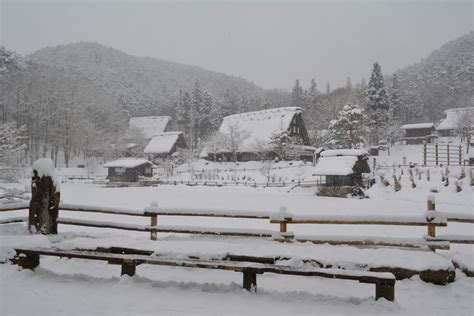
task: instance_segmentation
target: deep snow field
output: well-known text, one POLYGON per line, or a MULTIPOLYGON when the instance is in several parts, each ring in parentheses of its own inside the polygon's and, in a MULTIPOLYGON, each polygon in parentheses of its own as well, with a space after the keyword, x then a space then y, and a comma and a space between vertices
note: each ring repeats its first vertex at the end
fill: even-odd
MULTIPOLYGON (((30 235, 23 224, 0 225, 0 261, 6 263, 0 265, 0 315, 139 315, 148 314, 171 315, 243 315, 289 315, 397 314, 420 315, 472 315, 474 311, 474 281, 457 268, 455 282, 442 286, 426 283, 417 276, 396 282, 394 302, 374 299, 374 285, 349 281, 266 274, 258 277, 258 293, 249 293, 241 288, 242 275, 236 272, 150 266, 146 265, 138 266, 135 277, 120 277, 120 266, 99 262, 51 257, 42 257, 40 266, 34 272, 20 269, 7 260, 14 255, 13 247, 55 247, 65 249, 106 247, 115 246, 150 250, 175 257, 194 255, 202 257, 216 257, 232 254, 263 256, 285 256, 293 258, 292 264, 303 265, 302 259, 313 259, 323 263, 336 263, 347 268, 363 269, 364 265, 401 267, 409 269, 440 269, 452 267, 451 260, 455 258, 465 266, 474 269, 474 245, 451 244, 451 250, 434 252, 393 248, 367 248, 344 246, 316 245, 308 243, 280 243, 264 238, 225 237, 178 234, 158 234, 158 241, 151 241, 148 233, 60 225, 58 236, 30 235)), ((401 179, 402 190, 394 192, 392 177, 394 172, 393 168, 380 169, 376 175, 382 174, 391 183, 387 188, 378 181, 367 193, 367 199, 319 197, 315 195, 315 188, 258 188, 240 186, 218 187, 171 185, 152 187, 107 188, 97 185, 81 183, 63 183, 61 187, 61 199, 63 203, 111 207, 141 211, 155 200, 160 208, 197 208, 219 210, 239 210, 275 213, 284 205, 289 213, 296 215, 383 215, 387 216, 422 215, 426 212, 427 195, 435 195, 437 212, 474 214, 474 187, 470 186, 469 176, 459 181, 463 191, 457 193, 454 183, 461 173, 461 168, 450 168, 450 185, 446 187, 440 180, 442 168, 432 167, 430 182, 426 178, 426 168, 418 168, 422 179, 415 178, 417 187, 413 190, 406 167, 401 179), (430 193, 434 187, 439 193, 430 193)), ((288 225, 288 231, 303 235, 366 236, 420 238, 426 235, 426 227, 415 227, 343 225, 288 225)), ((159 216, 157 225, 193 226, 219 228, 254 229, 278 231, 278 226, 265 220, 159 216)), ((147 218, 61 211, 60 217, 149 225, 147 218)), ((437 234, 474 235, 474 225, 450 222, 446 228, 437 228, 437 234)), ((398 162, 405 153, 401 149, 385 159, 390 166, 398 162)), ((26 211, 0 212, 0 219, 26 215, 26 211)), ((0 187, 24 189, 28 182, 16 184, 1 184, 0 187)), ((397 168, 395 174, 400 176, 401 169, 397 168)), ((414 152, 414 147, 404 146, 414 152)))

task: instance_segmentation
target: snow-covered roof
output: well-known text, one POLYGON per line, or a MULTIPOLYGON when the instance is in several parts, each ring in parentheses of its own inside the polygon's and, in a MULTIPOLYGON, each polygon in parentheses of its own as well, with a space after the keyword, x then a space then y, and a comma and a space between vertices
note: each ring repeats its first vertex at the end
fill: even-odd
POLYGON ((160 154, 169 153, 182 134, 183 136, 183 132, 166 132, 157 134, 153 137, 145 148, 143 153, 152 154, 160 154))
POLYGON ((434 127, 434 123, 418 123, 414 124, 409 124, 403 125, 402 124, 401 129, 406 129, 404 130, 411 129, 423 129, 430 128, 434 127))
POLYGON ((141 131, 146 139, 150 139, 155 135, 159 133, 165 132, 168 124, 171 120, 171 116, 149 116, 147 117, 134 117, 130 119, 129 125, 129 129, 136 129, 141 131))
MULTIPOLYGON (((339 175, 343 176, 352 174, 354 173, 353 168, 358 160, 357 156, 331 156, 327 157, 322 157, 317 164, 315 168, 314 175, 339 175)), ((324 150, 323 154, 327 152, 324 150)))
POLYGON ((280 107, 282 108, 277 108, 259 111, 243 113, 224 117, 222 124, 220 127, 219 132, 226 134, 229 134, 229 126, 238 125, 244 130, 250 132, 250 137, 245 140, 240 146, 239 151, 252 151, 255 143, 261 141, 268 143, 271 141, 272 134, 288 130, 295 115, 302 113, 302 109, 298 107, 280 107))
POLYGON ((330 157, 343 156, 356 157, 356 158, 359 156, 368 155, 368 151, 361 149, 340 149, 336 150, 326 150, 321 153, 321 157, 330 157))
POLYGON ((123 168, 134 168, 144 164, 153 164, 149 161, 144 159, 130 158, 123 158, 125 159, 121 159, 106 163, 104 166, 106 168, 114 167, 123 168))
POLYGON ((474 122, 474 107, 466 107, 464 108, 455 108, 444 111, 446 118, 442 120, 436 128, 438 130, 450 130, 458 128, 459 123, 463 121, 465 115, 470 116, 471 123, 472 122, 474 122))

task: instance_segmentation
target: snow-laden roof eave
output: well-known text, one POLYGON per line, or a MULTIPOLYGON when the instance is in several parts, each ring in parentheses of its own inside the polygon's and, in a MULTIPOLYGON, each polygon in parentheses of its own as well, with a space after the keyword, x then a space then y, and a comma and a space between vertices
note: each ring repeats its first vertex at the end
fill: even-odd
POLYGON ((179 137, 184 133, 180 132, 164 132, 157 134, 153 137, 145 148, 143 153, 150 154, 169 154, 172 149, 179 139, 179 137))
POLYGON ((421 129, 432 128, 434 127, 434 123, 417 123, 413 124, 409 124, 403 125, 402 124, 401 129, 406 129, 404 130, 411 129, 421 129))
POLYGON ((150 161, 143 159, 121 159, 113 161, 107 163, 103 165, 103 167, 108 168, 134 168, 144 164, 148 164, 153 165, 150 161))

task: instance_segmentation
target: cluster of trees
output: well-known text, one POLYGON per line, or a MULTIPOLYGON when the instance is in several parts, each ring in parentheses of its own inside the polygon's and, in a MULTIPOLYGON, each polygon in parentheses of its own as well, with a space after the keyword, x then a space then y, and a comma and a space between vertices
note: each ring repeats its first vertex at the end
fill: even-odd
POLYGON ((176 102, 176 113, 177 129, 184 131, 191 148, 195 149, 214 136, 214 132, 218 129, 222 122, 223 117, 238 113, 246 112, 251 110, 249 99, 245 96, 238 96, 229 89, 227 89, 223 92, 222 97, 216 100, 211 95, 208 91, 202 89, 199 81, 195 81, 194 88, 190 91, 180 91, 178 99, 176 102))
POLYGON ((314 145, 319 146, 326 145, 330 146, 351 148, 363 146, 365 144, 378 144, 379 140, 386 139, 392 143, 401 136, 400 128, 404 114, 400 92, 400 81, 396 73, 391 76, 387 88, 379 63, 375 62, 373 66, 370 79, 367 85, 364 80, 359 84, 353 86, 349 77, 345 86, 331 91, 328 85, 325 93, 320 93, 317 89, 314 79, 308 89, 303 89, 297 80, 292 92, 292 105, 302 107, 305 111, 305 119, 314 145))
POLYGON ((17 57, 5 50, 0 50, 5 71, 0 74, 0 84, 1 88, 0 101, 0 125, 6 127, 15 125, 22 128, 24 150, 20 152, 22 160, 29 163, 41 157, 51 157, 57 164, 59 155, 64 159, 64 164, 68 166, 72 158, 79 155, 86 155, 95 149, 100 148, 103 152, 108 149, 112 150, 110 144, 116 143, 122 132, 126 128, 130 115, 127 111, 121 111, 111 96, 103 93, 93 82, 79 78, 75 74, 42 65, 23 63, 23 67, 18 67, 17 57))

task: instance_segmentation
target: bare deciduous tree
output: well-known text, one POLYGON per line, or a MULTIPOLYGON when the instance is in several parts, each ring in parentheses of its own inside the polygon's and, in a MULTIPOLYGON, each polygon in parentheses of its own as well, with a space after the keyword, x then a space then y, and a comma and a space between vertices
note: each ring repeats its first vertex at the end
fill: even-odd
POLYGON ((222 133, 222 138, 224 149, 232 153, 233 161, 236 162, 237 160, 237 153, 244 141, 248 139, 251 135, 251 133, 243 128, 238 124, 232 124, 227 127, 227 132, 222 133))

